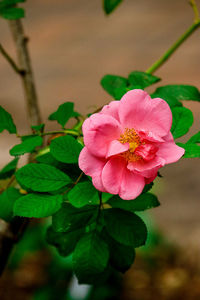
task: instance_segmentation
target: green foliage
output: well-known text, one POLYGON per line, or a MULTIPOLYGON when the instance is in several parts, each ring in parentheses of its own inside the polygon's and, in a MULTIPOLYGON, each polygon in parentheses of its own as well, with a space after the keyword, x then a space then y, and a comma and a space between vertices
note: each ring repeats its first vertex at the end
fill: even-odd
POLYGON ((15 156, 24 155, 22 154, 28 153, 32 153, 35 149, 37 147, 41 146, 43 142, 43 141, 42 137, 38 136, 32 136, 22 141, 22 143, 16 145, 11 149, 10 150, 10 155, 15 156))
POLYGON ((176 108, 172 108, 172 112, 173 120, 171 131, 175 139, 180 137, 186 134, 189 130, 193 123, 193 116, 192 112, 188 109, 184 107, 174 107, 176 108))
POLYGON ((30 218, 34 217, 35 218, 41 218, 50 216, 59 210, 61 206, 62 200, 62 195, 49 195, 32 193, 25 196, 23 196, 17 199, 14 205, 14 214, 17 216, 27 217, 30 218))
POLYGON ((1 195, 0 193, 0 218, 1 218, 8 222, 11 221, 11 220, 13 216, 13 207, 16 201, 21 195, 17 189, 13 187, 9 187, 9 188, 5 190, 1 195))
POLYGON ((128 91, 127 87, 128 85, 128 80, 125 78, 120 76, 112 75, 105 75, 101 80, 101 84, 104 89, 112 96, 117 100, 121 99, 122 95, 128 91))
POLYGON ((5 166, 0 172, 0 179, 5 179, 11 177, 15 172, 19 158, 15 158, 5 166))
POLYGON ((34 191, 43 192, 48 192, 55 191, 65 186, 71 182, 71 179, 64 173, 58 169, 52 166, 44 164, 38 164, 30 163, 19 169, 16 173, 16 178, 19 183, 20 184, 24 187, 30 189, 34 191))
POLYGON ((62 208, 56 213, 52 216, 52 222, 53 230, 57 232, 65 232, 70 231, 76 229, 82 228, 93 222, 96 218, 97 217, 98 209, 96 206, 84 206, 83 208, 79 208, 79 209, 74 207, 70 204, 66 203, 63 203, 62 208))
POLYGON ((58 107, 57 111, 51 114, 48 119, 51 120, 56 120, 64 129, 65 124, 67 123, 70 118, 74 117, 78 117, 79 115, 79 113, 75 112, 74 109, 74 103, 72 102, 65 102, 58 107))
POLYGON ((159 81, 161 79, 154 75, 148 74, 144 72, 136 71, 134 71, 130 73, 128 77, 129 84, 135 87, 135 88, 137 87, 143 89, 144 89, 149 86, 159 81))
POLYGON ((103 272, 106 268, 109 258, 109 249, 107 245, 104 241, 99 235, 96 231, 91 231, 93 232, 86 233, 79 241, 76 246, 75 250, 73 254, 73 267, 76 275, 78 279, 79 283, 91 283, 92 278, 96 275, 103 272))
POLYGON ((159 81, 161 79, 157 77, 156 76, 139 71, 134 71, 129 74, 128 78, 123 77, 114 75, 106 75, 102 78, 101 83, 102 87, 116 100, 120 100, 123 95, 128 91, 134 89, 143 89, 159 81))
POLYGON ((181 143, 177 143, 177 145, 185 149, 185 153, 183 157, 186 158, 191 158, 200 157, 200 146, 194 143, 187 143, 185 144, 181 143))
POLYGON ((43 132, 45 125, 43 122, 42 124, 34 126, 31 126, 32 130, 37 133, 39 133, 43 132))
POLYGON ((85 181, 87 182, 81 182, 75 185, 76 186, 72 189, 70 191, 67 196, 71 204, 76 207, 79 208, 89 204, 93 204, 95 205, 99 204, 99 196, 97 191, 94 187, 92 183, 89 181, 85 181))
POLYGON ((13 20, 21 18, 23 18, 25 15, 24 9, 17 7, 15 7, 17 3, 21 3, 27 1, 25 0, 3 0, 1 1, 0 2, 0 16, 6 19, 13 20))
POLYGON ((156 196, 150 193, 143 193, 135 199, 133 200, 125 201, 121 199, 118 195, 112 197, 108 202, 113 208, 118 208, 132 212, 138 211, 142 211, 159 206, 160 204, 156 196))
POLYGON ((1 106, 0 107, 0 132, 4 131, 2 130, 7 130, 10 134, 16 133, 16 127, 14 123, 11 115, 1 106))
POLYGON ((107 209, 104 213, 106 228, 111 237, 121 244, 134 247, 138 247, 144 245, 147 238, 147 230, 145 225, 141 218, 139 217, 135 214, 131 212, 125 211, 122 210, 117 208, 112 208, 114 209, 107 209))
POLYGON ((66 163, 77 163, 80 152, 82 150, 82 146, 74 137, 67 135, 66 136, 62 136, 54 139, 51 141, 50 148, 50 152, 55 159, 61 162, 66 163))
POLYGON ((154 98, 161 98, 165 100, 169 105, 170 107, 181 106, 182 106, 182 102, 181 104, 180 100, 187 100, 200 101, 200 93, 196 87, 189 85, 168 85, 161 87, 157 88, 155 92, 151 95, 153 99, 154 98))
POLYGON ((46 238, 47 242, 52 245, 56 247, 60 255, 65 256, 67 256, 72 253, 79 239, 80 239, 84 232, 84 229, 82 228, 76 229, 66 233, 55 232, 52 227, 49 227, 47 231, 46 238))
POLYGON ((103 8, 105 12, 107 15, 111 13, 111 12, 117 8, 117 6, 124 0, 103 0, 103 8))
POLYGON ((146 193, 151 190, 154 184, 153 182, 150 183, 145 185, 144 189, 143 189, 142 193, 146 193))
POLYGON ((188 143, 200 143, 200 130, 199 132, 192 136, 187 142, 188 143))
POLYGON ((103 230, 102 235, 102 237, 109 246, 110 258, 110 265, 118 271, 123 273, 127 271, 130 268, 134 261, 135 257, 135 251, 134 247, 127 246, 119 243, 110 236, 108 234, 106 230, 103 230))

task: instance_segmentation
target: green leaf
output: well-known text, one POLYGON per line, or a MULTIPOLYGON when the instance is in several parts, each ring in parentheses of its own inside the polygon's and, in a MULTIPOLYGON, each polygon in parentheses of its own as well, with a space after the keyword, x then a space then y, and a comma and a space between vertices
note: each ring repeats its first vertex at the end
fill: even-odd
POLYGON ((54 231, 59 232, 65 232, 80 228, 82 228, 87 225, 91 223, 97 216, 98 210, 96 206, 86 206, 82 208, 79 209, 72 206, 71 204, 63 203, 62 207, 57 213, 52 216, 52 224, 54 231))
POLYGON ((71 117, 76 117, 80 115, 78 113, 74 111, 74 103, 72 102, 65 102, 58 107, 57 111, 51 114, 48 119, 51 120, 56 120, 63 128, 65 125, 71 117))
POLYGON ((193 123, 193 116, 192 112, 188 109, 184 107, 174 107, 176 108, 172 108, 172 112, 173 120, 171 131, 174 138, 175 139, 180 137, 184 135, 188 132, 190 128, 193 123))
POLYGON ((103 0, 103 8, 104 10, 107 15, 111 13, 112 11, 116 9, 118 5, 123 1, 121 0, 103 0))
POLYGON ((34 136, 26 139, 21 143, 16 145, 9 151, 11 156, 17 156, 22 155, 26 153, 32 153, 35 149, 37 147, 42 145, 43 141, 42 137, 38 136, 34 136))
POLYGON ((36 194, 32 193, 25 196, 23 196, 17 199, 14 205, 14 215, 19 216, 31 218, 33 217, 36 218, 41 218, 50 216, 59 210, 61 206, 62 200, 62 195, 54 195, 36 194))
POLYGON ((4 131, 2 130, 7 130, 8 132, 12 134, 12 133, 16 133, 16 127, 13 121, 12 117, 6 110, 1 107, 3 106, 0 106, 0 132, 4 131))
POLYGON ((137 86, 139 88, 143 89, 161 80, 161 79, 156 76, 139 71, 134 71, 130 73, 128 77, 129 83, 133 86, 137 86))
POLYGON ((110 254, 111 252, 110 259, 110 263, 112 267, 119 271, 123 273, 127 271, 130 268, 134 261, 135 257, 135 250, 134 248, 129 246, 123 245, 114 240, 107 232, 106 230, 103 230, 101 234, 102 237, 109 246, 110 254))
POLYGON ((184 143, 177 143, 177 145, 185 149, 185 153, 183 157, 186 158, 191 158, 200 157, 200 146, 196 144, 190 143, 182 144, 184 143))
POLYGON ((71 180, 66 174, 54 167, 49 165, 43 164, 38 164, 30 163, 19 169, 16 173, 16 178, 18 182, 26 188, 30 189, 34 191, 42 192, 46 192, 55 191, 63 187, 71 182, 71 180))
POLYGON ((84 233, 84 229, 77 229, 70 232, 64 233, 59 233, 54 231, 52 227, 50 227, 47 229, 46 238, 47 242, 52 245, 56 247, 58 251, 61 256, 67 256, 72 253, 77 243, 81 237, 84 233))
POLYGON ((74 188, 70 190, 70 191, 68 194, 68 198, 71 204, 76 207, 79 208, 84 206, 88 204, 96 205, 99 204, 99 197, 98 192, 90 181, 85 181, 87 182, 83 182, 76 184, 74 188))
POLYGON ((43 132, 45 125, 43 122, 42 124, 34 126, 32 126, 30 127, 34 130, 33 131, 37 133, 37 132, 41 133, 39 132, 43 132))
POLYGON ((53 157, 59 161, 63 162, 64 163, 77 163, 80 152, 82 149, 83 148, 81 144, 74 138, 72 136, 66 135, 67 136, 63 136, 53 139, 51 142, 50 147, 50 151, 53 157))
POLYGON ((0 14, 3 18, 11 20, 15 20, 21 18, 23 18, 25 15, 24 9, 23 8, 13 7, 12 8, 4 9, 0 11, 0 14))
POLYGON ((107 245, 101 237, 97 234, 98 233, 94 231, 85 234, 80 240, 77 244, 73 254, 73 268, 78 279, 79 283, 89 283, 87 278, 91 278, 94 275, 98 274, 102 272, 106 269, 108 263, 109 257, 109 250, 107 245))
POLYGON ((200 130, 199 132, 192 136, 187 142, 188 143, 200 143, 200 130))
POLYGON ((104 213, 106 228, 108 232, 111 236, 113 238, 118 242, 125 245, 134 247, 135 248, 144 245, 146 241, 147 237, 147 230, 146 226, 140 217, 139 217, 135 214, 131 212, 121 210, 117 208, 112 208, 114 209, 107 209, 104 213))
POLYGON ((19 158, 15 158, 5 166, 0 172, 0 179, 5 179, 11 177, 15 172, 19 158))
POLYGON ((17 189, 13 187, 9 187, 9 188, 5 190, 1 195, 0 193, 0 218, 4 219, 5 221, 10 222, 13 216, 13 207, 15 202, 21 195, 17 189))
POLYGON ((133 212, 138 211, 142 211, 159 206, 160 204, 156 196, 150 193, 143 193, 135 199, 126 201, 122 200, 119 196, 113 196, 108 202, 111 206, 115 208, 119 208, 125 210, 133 212))
POLYGON ((151 190, 154 184, 153 182, 150 183, 145 185, 144 189, 143 189, 142 193, 146 193, 151 190))
POLYGON ((123 92, 127 91, 128 80, 125 78, 120 76, 112 75, 105 75, 101 80, 101 84, 104 89, 112 96, 117 100, 121 99, 121 96, 125 93, 123 92), (122 90, 122 95, 121 95, 120 91, 122 90))
POLYGON ((161 87, 157 88, 155 92, 151 95, 153 99, 158 97, 163 99, 171 106, 169 107, 182 106, 182 102, 181 104, 180 100, 187 100, 200 101, 200 94, 197 88, 193 86, 189 85, 168 85, 161 87))

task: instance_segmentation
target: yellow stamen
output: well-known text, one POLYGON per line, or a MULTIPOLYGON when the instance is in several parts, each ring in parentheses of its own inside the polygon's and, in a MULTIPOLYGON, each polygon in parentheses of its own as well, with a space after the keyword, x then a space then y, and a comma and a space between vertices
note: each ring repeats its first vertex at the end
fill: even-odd
POLYGON ((134 153, 137 147, 141 145, 140 137, 139 136, 135 130, 136 129, 130 128, 132 129, 126 128, 123 134, 121 134, 119 140, 122 144, 129 143, 129 150, 123 153, 121 153, 121 156, 125 158, 128 162, 134 161, 138 161, 138 160, 142 159, 142 157, 134 153))

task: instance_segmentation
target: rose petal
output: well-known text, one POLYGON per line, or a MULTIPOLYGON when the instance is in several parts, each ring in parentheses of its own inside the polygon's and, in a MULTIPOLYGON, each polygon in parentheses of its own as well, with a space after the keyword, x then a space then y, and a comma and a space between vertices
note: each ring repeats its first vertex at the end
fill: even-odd
POLYGON ((159 98, 151 99, 149 95, 144 91, 139 89, 135 89, 128 92, 123 96, 120 102, 119 111, 119 115, 121 123, 124 128, 133 128, 139 131, 151 132, 161 137, 167 135, 171 127, 172 121, 172 114, 168 104, 164 100, 159 98))
POLYGON ((101 157, 105 157, 107 154, 108 149, 110 142, 114 140, 119 138, 121 133, 121 127, 118 121, 112 117, 108 115, 102 114, 98 113, 100 114, 95 114, 93 115, 85 121, 83 125, 83 129, 84 141, 85 145, 88 149, 93 155, 101 157))
POLYGON ((110 143, 107 154, 107 158, 113 156, 124 152, 128 150, 129 148, 129 143, 127 143, 123 144, 116 140, 114 140, 110 143))
POLYGON ((155 158, 149 161, 139 160, 140 161, 130 162, 129 163, 127 167, 130 171, 131 171, 147 178, 154 177, 158 170, 160 168, 165 165, 165 160, 157 156, 155 158))
POLYGON ((106 160, 96 157, 91 154, 86 147, 84 147, 81 152, 79 156, 79 166, 82 171, 87 175, 91 176, 92 178, 93 186, 94 184, 95 188, 103 192, 105 192, 105 190, 102 183, 101 174, 104 166, 106 162, 106 160))
POLYGON ((177 146, 174 142, 167 142, 165 143, 164 143, 159 146, 159 151, 158 149, 157 155, 163 158, 164 159, 166 164, 168 164, 173 163, 177 161, 184 155, 185 151, 182 147, 177 146))
POLYGON ((114 101, 110 102, 107 106, 106 104, 102 109, 100 113, 101 113, 112 116, 113 117, 118 121, 119 121, 119 116, 118 112, 119 108, 119 101, 114 101))

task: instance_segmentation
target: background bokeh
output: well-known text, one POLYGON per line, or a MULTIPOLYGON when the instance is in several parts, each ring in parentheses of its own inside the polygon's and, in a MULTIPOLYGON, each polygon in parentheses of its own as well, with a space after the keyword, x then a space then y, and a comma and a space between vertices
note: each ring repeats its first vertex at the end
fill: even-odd
MULTIPOLYGON (((127 0, 112 14, 108 17, 103 13, 101 0, 33 0, 29 0, 24 6, 26 10, 25 31, 30 40, 29 45, 43 121, 47 119, 49 114, 57 109, 58 105, 66 101, 74 101, 76 110, 85 114, 112 100, 101 87, 99 83, 104 74, 113 74, 125 76, 133 70, 145 71, 189 26, 193 20, 193 12, 189 5, 187 0, 170 0, 166 1, 154 0, 143 0, 137 1, 127 0)), ((200 250, 200 211, 199 186, 200 168, 199 159, 185 159, 173 165, 168 166, 160 172, 164 177, 159 179, 155 189, 161 203, 160 207, 151 211, 160 229, 169 239, 184 247, 186 254, 191 249, 200 250)), ((200 31, 197 30, 173 56, 156 74, 163 79, 162 84, 174 83, 195 85, 200 89, 200 31)), ((26 111, 20 79, 16 75, 5 60, 0 55, 0 104, 14 116, 19 132, 26 133, 28 129, 26 111)), ((15 137, 3 133, 0 137, 0 168, 10 159, 8 151, 16 141, 15 137)), ((5 20, 0 20, 0 29, 1 43, 13 57, 16 57, 8 26, 5 20)), ((190 134, 199 131, 200 109, 200 103, 188 102, 184 104, 194 112, 195 122, 190 134)), ((47 129, 55 129, 57 125, 48 121, 47 129)))

